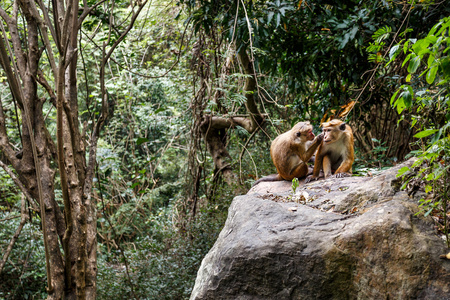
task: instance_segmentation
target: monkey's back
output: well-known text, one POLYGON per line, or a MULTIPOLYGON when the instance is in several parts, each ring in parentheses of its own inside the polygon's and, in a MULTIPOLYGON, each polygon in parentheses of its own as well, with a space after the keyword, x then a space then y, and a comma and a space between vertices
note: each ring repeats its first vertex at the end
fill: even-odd
POLYGON ((271 145, 270 152, 272 160, 276 168, 278 173, 282 178, 286 180, 290 180, 294 177, 291 173, 293 169, 293 166, 296 166, 302 162, 297 152, 299 145, 294 144, 292 137, 291 138, 292 132, 288 131, 278 136, 278 137, 273 140, 271 145))

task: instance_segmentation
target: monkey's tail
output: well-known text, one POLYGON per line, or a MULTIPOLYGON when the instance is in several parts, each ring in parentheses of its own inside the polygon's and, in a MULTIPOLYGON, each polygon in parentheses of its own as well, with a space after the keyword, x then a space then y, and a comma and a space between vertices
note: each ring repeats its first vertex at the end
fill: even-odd
POLYGON ((252 188, 261 182, 265 182, 280 181, 285 180, 278 174, 273 174, 266 176, 259 179, 253 183, 252 188))

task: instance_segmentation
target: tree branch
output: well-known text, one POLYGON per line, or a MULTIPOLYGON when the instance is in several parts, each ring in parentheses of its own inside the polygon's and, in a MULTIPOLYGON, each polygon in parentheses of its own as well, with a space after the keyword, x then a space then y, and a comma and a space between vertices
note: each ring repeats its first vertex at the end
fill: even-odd
MULTIPOLYGON (((0 64, 4 70, 6 74, 7 80, 8 80, 10 89, 14 98, 19 104, 20 107, 23 107, 23 102, 22 100, 20 86, 13 71, 9 62, 10 62, 6 49, 6 44, 5 46, 4 40, 7 41, 5 32, 3 29, 3 24, 2 26, 3 38, 0 38, 0 64)), ((13 57, 11 57, 11 60, 13 60, 13 57)))
MULTIPOLYGON (((24 35, 18 32, 17 21, 10 18, 9 19, 5 19, 7 23, 11 40, 13 45, 14 51, 11 50, 8 41, 6 37, 6 33, 4 30, 3 25, 1 22, 2 32, 3 30, 4 39, 7 43, 8 49, 11 56, 11 62, 17 66, 17 70, 18 74, 23 79, 25 73, 27 60, 23 51, 22 42, 19 38, 24 35), (11 54, 14 53, 14 56, 11 54)), ((21 101, 19 104, 20 106, 22 102, 22 99, 17 99, 17 101, 21 101)), ((8 61, 7 61, 9 66, 9 59, 8 61)))
MULTIPOLYGON (((42 0, 37 0, 40 7, 43 13, 46 26, 50 29, 50 32, 55 42, 59 40, 59 37, 58 37, 55 29, 50 19, 47 8, 46 7, 43 3, 42 0)), ((58 42, 56 42, 56 46, 57 46, 59 52, 61 53, 60 43, 58 42)))
MULTIPOLYGON (((40 16, 37 9, 36 5, 34 1, 30 1, 30 12, 37 22, 41 32, 43 39, 47 52, 48 57, 53 73, 53 75, 56 79, 57 73, 56 64, 50 42, 48 36, 46 27, 50 26, 50 30, 54 30, 51 25, 51 22, 50 22, 46 20, 46 24, 44 24, 44 21, 40 16)), ((44 18, 49 16, 44 13, 44 18)))

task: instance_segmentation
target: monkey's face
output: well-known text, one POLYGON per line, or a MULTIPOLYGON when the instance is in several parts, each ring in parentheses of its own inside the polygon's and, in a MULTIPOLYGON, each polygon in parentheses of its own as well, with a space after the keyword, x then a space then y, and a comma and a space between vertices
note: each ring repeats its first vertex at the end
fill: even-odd
POLYGON ((298 122, 292 129, 294 133, 295 137, 295 139, 301 141, 299 142, 304 142, 314 140, 315 136, 312 130, 313 126, 308 122, 298 122))
POLYGON ((340 139, 343 133, 346 129, 346 123, 342 122, 335 124, 329 124, 332 122, 327 122, 329 123, 324 123, 323 132, 324 135, 323 140, 324 144, 330 144, 335 142, 340 139))
POLYGON ((333 133, 333 127, 324 127, 323 130, 324 138, 323 136, 323 141, 325 144, 329 144, 335 141, 335 133, 333 133))

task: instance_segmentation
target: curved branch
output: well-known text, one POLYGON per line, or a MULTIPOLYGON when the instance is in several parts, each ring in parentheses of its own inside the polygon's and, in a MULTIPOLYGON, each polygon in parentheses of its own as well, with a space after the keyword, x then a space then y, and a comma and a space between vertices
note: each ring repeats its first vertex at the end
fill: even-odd
POLYGON ((255 131, 253 129, 253 127, 250 118, 244 117, 224 117, 212 116, 214 117, 209 117, 203 122, 210 122, 209 126, 214 129, 218 129, 233 128, 237 126, 238 126, 242 127, 249 132, 255 131))

